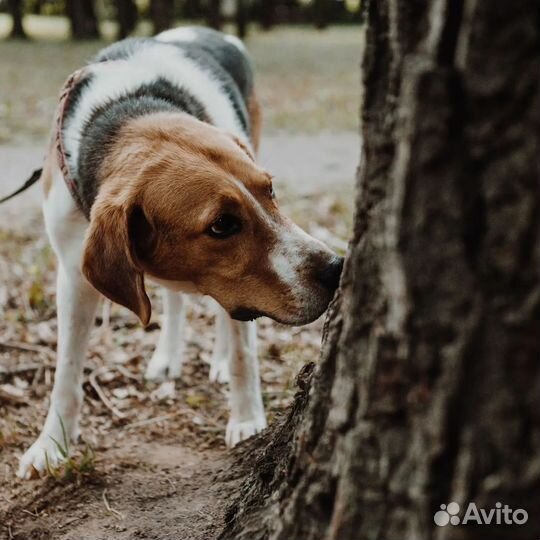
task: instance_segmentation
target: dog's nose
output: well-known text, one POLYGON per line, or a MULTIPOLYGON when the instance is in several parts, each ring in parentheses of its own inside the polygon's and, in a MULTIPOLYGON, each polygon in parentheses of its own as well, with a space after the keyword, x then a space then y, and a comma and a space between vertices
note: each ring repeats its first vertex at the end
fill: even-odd
POLYGON ((330 263, 325 266, 322 270, 320 270, 317 277, 320 283, 326 288, 332 291, 336 290, 339 284, 341 273, 343 268, 344 258, 339 256, 335 256, 330 263))

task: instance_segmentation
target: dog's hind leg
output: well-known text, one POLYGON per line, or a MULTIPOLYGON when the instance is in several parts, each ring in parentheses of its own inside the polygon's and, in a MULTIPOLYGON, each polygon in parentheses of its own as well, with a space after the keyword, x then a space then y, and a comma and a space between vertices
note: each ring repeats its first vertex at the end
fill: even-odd
POLYGON ((230 406, 231 410, 230 417, 226 430, 226 444, 231 447, 267 427, 262 399, 257 350, 256 322, 240 322, 229 319, 233 348, 230 364, 230 406))
POLYGON ((54 467, 64 459, 70 442, 78 437, 79 431, 78 423, 80 410, 83 399, 82 380, 84 358, 88 339, 100 294, 86 281, 80 270, 80 263, 85 229, 87 225, 83 217, 75 212, 66 197, 70 197, 65 186, 57 183, 52 188, 51 193, 44 207, 45 218, 52 245, 58 257, 57 292, 58 342, 55 379, 48 414, 40 436, 20 460, 18 475, 25 478, 30 477, 34 469, 41 473, 49 466, 54 467))
POLYGON ((186 296, 181 293, 162 288, 163 307, 164 309, 162 321, 162 327, 158 343, 145 373, 145 378, 149 380, 161 380, 167 378, 179 378, 181 375, 185 346, 184 341, 184 333, 186 317, 186 296))

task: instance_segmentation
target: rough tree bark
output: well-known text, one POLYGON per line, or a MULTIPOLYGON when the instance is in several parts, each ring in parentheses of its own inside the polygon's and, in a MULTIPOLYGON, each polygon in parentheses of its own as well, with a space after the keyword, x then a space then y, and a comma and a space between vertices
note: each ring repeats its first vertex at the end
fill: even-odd
POLYGON ((12 18, 12 28, 9 38, 26 39, 27 37, 23 27, 22 20, 22 0, 8 0, 7 5, 8 10, 12 18))
POLYGON ((367 42, 363 58, 362 163, 359 167, 355 225, 338 298, 330 310, 320 364, 312 378, 307 367, 300 378, 302 388, 288 418, 248 448, 250 472, 238 500, 230 507, 222 539, 324 540, 533 539, 540 536, 540 126, 540 7, 534 0, 372 0, 367 7, 367 42), (433 514, 450 501, 491 509, 499 502, 528 511, 529 521, 523 525, 468 525, 436 527, 433 514))
POLYGON ((71 34, 74 39, 95 39, 99 37, 98 24, 93 0, 66 0, 66 11, 70 20, 71 34))

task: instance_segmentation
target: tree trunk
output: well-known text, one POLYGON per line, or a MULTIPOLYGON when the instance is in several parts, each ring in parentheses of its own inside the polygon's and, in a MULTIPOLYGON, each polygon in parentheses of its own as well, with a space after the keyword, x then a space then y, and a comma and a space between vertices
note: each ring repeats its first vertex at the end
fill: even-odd
POLYGON ((116 0, 115 4, 116 6, 118 26, 118 39, 125 39, 135 28, 138 17, 137 7, 134 0, 116 0))
POLYGON ((151 13, 154 35, 172 27, 174 16, 174 0, 152 0, 151 5, 151 13))
POLYGON ((99 36, 97 19, 93 0, 66 0, 66 10, 70 20, 71 30, 71 34, 74 39, 97 39, 99 36))
POLYGON ((274 0, 260 0, 258 7, 260 26, 265 30, 270 30, 274 26, 275 22, 275 11, 274 0))
MULTIPOLYGON (((355 225, 338 298, 330 309, 320 365, 311 380, 307 367, 300 379, 303 387, 288 418, 247 448, 251 471, 236 502, 231 506, 222 539, 325 540, 535 539, 540 536, 540 200, 540 7, 534 0, 419 0, 370 0, 367 9, 367 41, 363 61, 362 163, 359 167, 355 225), (528 522, 510 525, 462 523, 470 502, 487 512, 499 503, 528 512, 528 522), (461 524, 436 525, 434 515, 451 502, 459 503, 461 524)), ((443 524, 450 516, 443 511, 436 517, 443 524)))
POLYGON ((236 22, 237 34, 242 40, 247 36, 247 32, 249 20, 248 5, 248 0, 236 0, 236 22))
POLYGON ((207 25, 210 27, 218 30, 221 29, 222 24, 221 7, 221 0, 207 0, 207 25))
POLYGON ((22 20, 22 0, 8 0, 7 6, 10 14, 12 18, 12 29, 9 37, 12 38, 22 39, 26 39, 27 37, 23 27, 22 20))
POLYGON ((323 29, 327 27, 329 23, 329 17, 331 8, 330 3, 331 0, 313 0, 313 16, 315 25, 317 29, 323 29))

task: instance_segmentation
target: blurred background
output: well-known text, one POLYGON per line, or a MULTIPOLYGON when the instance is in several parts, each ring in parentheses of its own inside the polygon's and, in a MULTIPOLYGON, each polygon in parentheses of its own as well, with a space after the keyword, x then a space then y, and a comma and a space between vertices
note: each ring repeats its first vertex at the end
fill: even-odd
MULTIPOLYGON (((279 204, 299 225, 343 255, 351 229, 355 171, 361 154, 358 127, 360 102, 359 79, 363 31, 360 0, 0 0, 0 197, 16 189, 42 161, 60 89, 65 78, 108 43, 124 36, 149 36, 166 28, 184 25, 208 25, 242 36, 255 66, 257 92, 262 105, 264 122, 260 162, 274 176, 279 204)), ((144 330, 129 311, 113 305, 107 325, 100 310, 89 349, 84 382, 83 434, 100 460, 113 448, 136 448, 143 440, 204 448, 222 448, 227 414, 227 386, 208 382, 208 365, 214 336, 212 315, 203 301, 193 300, 189 316, 184 374, 179 382, 147 383, 142 375, 158 337, 161 310, 159 295, 151 288, 154 310, 151 324, 144 330)), ((46 238, 40 212, 41 188, 39 184, 0 207, 0 451, 9 469, 0 479, 6 498, 0 501, 0 512, 21 496, 23 486, 15 485, 9 468, 16 466, 17 457, 36 437, 43 422, 54 375, 56 341, 55 258, 46 238)), ((294 378, 303 364, 319 359, 322 320, 301 328, 289 328, 262 318, 259 325, 261 371, 264 400, 270 422, 286 408, 295 392, 294 378)))

